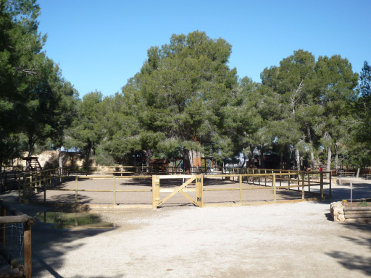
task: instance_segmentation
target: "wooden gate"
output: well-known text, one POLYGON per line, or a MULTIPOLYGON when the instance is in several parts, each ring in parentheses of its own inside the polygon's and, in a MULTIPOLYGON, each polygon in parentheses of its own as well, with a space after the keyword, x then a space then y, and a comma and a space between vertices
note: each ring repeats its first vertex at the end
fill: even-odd
POLYGON ((163 204, 171 198, 178 193, 180 193, 192 203, 196 206, 201 207, 203 206, 203 175, 152 175, 152 197, 153 195, 152 204, 152 208, 155 209, 163 204), (189 179, 181 185, 171 190, 167 196, 162 199, 160 197, 160 192, 169 192, 169 190, 164 189, 160 189, 160 179, 189 179), (193 198, 185 192, 185 188, 188 193, 189 192, 196 192, 196 199, 193 198), (189 185, 196 180, 196 188, 186 188, 189 185))

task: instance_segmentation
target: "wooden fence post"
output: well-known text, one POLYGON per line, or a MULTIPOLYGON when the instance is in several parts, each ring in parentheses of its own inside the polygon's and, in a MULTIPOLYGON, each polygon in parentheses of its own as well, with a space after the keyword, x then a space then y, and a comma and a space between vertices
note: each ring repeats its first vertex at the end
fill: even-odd
POLYGON ((158 175, 153 175, 152 178, 152 209, 156 210, 160 199, 159 189, 160 185, 160 180, 158 175))
POLYGON ((32 262, 31 243, 31 225, 32 225, 28 220, 24 225, 24 257, 25 277, 27 278, 31 278, 32 276, 32 262))
MULTIPOLYGON (((6 226, 5 224, 1 224, 1 235, 0 233, 1 237, 1 242, 4 248, 6 244, 6 226)), ((3 207, 1 207, 1 216, 6 216, 6 209, 3 207)))
MULTIPOLYGON (((281 185, 282 180, 282 176, 281 173, 282 175, 282 170, 280 170, 280 187, 281 185)), ((272 172, 273 172, 273 171, 272 170, 272 172)))
POLYGON ((78 176, 76 176, 75 179, 75 202, 77 206, 78 203, 78 176))
POLYGON ((323 184, 323 173, 321 170, 320 175, 320 193, 321 199, 324 199, 324 195, 323 184))
POLYGON ((113 204, 115 207, 117 203, 116 200, 116 178, 114 175, 113 182, 113 204))
POLYGON ((196 196, 197 204, 201 209, 203 206, 203 175, 198 175, 198 177, 196 179, 196 196))
POLYGON ((332 197, 331 184, 331 180, 332 174, 330 170, 330 184, 329 193, 330 197, 332 197))
MULTIPOLYGON (((267 180, 265 175, 265 186, 267 186, 267 180)), ((266 175, 267 171, 265 168, 265 173, 266 175)))
POLYGON ((305 197, 305 174, 303 171, 302 176, 302 198, 304 201, 305 197))
POLYGON ((276 201, 276 174, 273 174, 272 180, 273 184, 274 194, 274 201, 276 201))
POLYGON ((242 203, 242 175, 239 175, 239 181, 240 195, 240 203, 242 203))

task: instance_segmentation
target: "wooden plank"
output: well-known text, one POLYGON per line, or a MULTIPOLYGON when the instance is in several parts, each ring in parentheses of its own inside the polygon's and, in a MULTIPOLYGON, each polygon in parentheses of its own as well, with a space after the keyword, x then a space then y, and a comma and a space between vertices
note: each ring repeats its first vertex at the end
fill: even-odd
POLYGON ((265 187, 242 187, 242 190, 272 190, 273 188, 272 186, 269 186, 265 187))
POLYGON ((171 194, 167 195, 164 199, 159 201, 159 205, 162 205, 163 204, 177 193, 180 191, 195 180, 196 178, 196 176, 194 176, 180 186, 174 190, 171 194))
MULTIPOLYGON (((160 192, 163 193, 170 193, 174 191, 174 188, 160 188, 160 192)), ((181 191, 186 192, 196 192, 196 188, 185 188, 181 191)))
POLYGON ((78 203, 78 176, 76 176, 75 179, 75 201, 77 205, 78 203))
POLYGON ((25 277, 27 278, 31 278, 32 276, 32 261, 31 242, 31 225, 28 221, 25 225, 24 234, 24 259, 25 273, 25 277))
POLYGON ((273 174, 273 183, 274 197, 274 201, 276 201, 276 174, 273 174))
POLYGON ((320 172, 320 193, 321 199, 324 199, 324 195, 323 184, 323 172, 320 172))
POLYGON ((198 206, 197 203, 197 201, 195 200, 187 194, 182 190, 179 192, 185 197, 196 206, 198 206))
POLYGON ((0 224, 9 224, 20 223, 24 223, 29 221, 33 219, 33 218, 25 214, 21 214, 23 215, 8 216, 4 216, 0 217, 0 224))
POLYGON ((82 175, 84 176, 78 175, 80 176, 75 176, 78 177, 80 179, 105 179, 112 178, 115 176, 111 175, 100 175, 102 176, 98 175, 92 176, 82 175))
POLYGON ((235 191, 240 190, 240 188, 204 188, 204 191, 235 191))
POLYGON ((240 204, 242 201, 242 177, 240 174, 239 179, 239 184, 240 198, 240 204))
POLYGON ((114 176, 113 181, 113 205, 116 205, 116 180, 114 176))
POLYGON ((305 199, 305 185, 304 187, 305 179, 305 175, 306 174, 302 173, 302 199, 305 199))
POLYGON ((152 192, 152 189, 119 189, 121 190, 117 189, 116 192, 152 192))
POLYGON ((267 201, 250 202, 236 203, 229 202, 219 203, 209 203, 203 205, 206 207, 229 207, 248 206, 257 206, 275 204, 279 203, 280 204, 295 203, 311 201, 317 201, 321 199, 319 198, 307 198, 303 200, 302 199, 288 200, 267 201))
MULTIPOLYGON (((194 178, 197 176, 195 175, 159 175, 159 179, 184 179, 182 178, 186 179, 194 178)), ((193 181, 195 179, 191 180, 193 181)))
POLYGON ((160 180, 158 175, 153 175, 152 178, 152 209, 157 209, 157 208, 159 204, 160 196, 159 190, 160 184, 160 180))
POLYGON ((151 176, 116 176, 117 179, 150 179, 153 177, 151 176))
POLYGON ((348 211, 371 211, 371 206, 369 207, 353 207, 345 206, 344 209, 345 214, 348 211))
POLYGON ((203 177, 201 174, 196 181, 196 196, 197 204, 201 209, 203 206, 203 177))
MULTIPOLYGON (((0 226, 1 230, 1 239, 0 239, 3 247, 4 246, 6 245, 6 228, 5 224, 1 224, 0 226)), ((1 218, 6 216, 6 209, 5 207, 1 207, 1 218)))
POLYGON ((350 217, 371 217, 371 211, 354 211, 350 212, 346 212, 344 213, 345 217, 345 218, 350 217))

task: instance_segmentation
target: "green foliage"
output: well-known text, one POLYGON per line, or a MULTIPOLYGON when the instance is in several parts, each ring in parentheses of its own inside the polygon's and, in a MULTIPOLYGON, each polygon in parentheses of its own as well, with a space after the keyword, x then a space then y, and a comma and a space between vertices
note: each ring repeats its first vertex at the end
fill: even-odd
POLYGON ((211 39, 203 32, 196 31, 185 35, 173 35, 169 43, 159 47, 151 47, 147 53, 147 58, 139 72, 123 87, 122 94, 104 98, 100 92, 89 93, 79 101, 74 87, 62 78, 59 68, 41 51, 45 40, 37 31, 39 8, 35 0, 0 0, 0 164, 16 156, 28 145, 29 155, 33 152, 35 146, 50 144, 55 148, 75 148, 81 150, 89 160, 93 154, 99 163, 110 164, 128 161, 143 162, 144 157, 148 165, 152 158, 184 158, 185 166, 189 169, 192 152, 199 151, 220 161, 227 161, 242 154, 251 159, 258 151, 262 159, 264 152, 273 151, 280 153, 282 164, 285 158, 286 166, 296 165, 299 169, 302 158, 309 158, 314 168, 316 162, 327 153, 330 161, 334 152, 336 166, 339 158, 346 159, 353 165, 370 165, 370 123, 371 67, 365 62, 357 89, 358 75, 353 72, 349 61, 337 55, 330 57, 324 56, 317 59, 308 51, 298 50, 275 66, 265 69, 261 74, 261 85, 246 77, 239 80, 236 69, 229 69, 228 63, 232 46, 222 39, 211 39))
POLYGON ((207 37, 205 33, 196 31, 187 35, 173 35, 168 45, 149 49, 148 58, 141 70, 123 89, 124 101, 128 105, 124 115, 137 123, 136 128, 127 134, 127 138, 132 142, 131 150, 145 150, 148 155, 154 154, 158 156, 167 155, 177 156, 179 155, 186 156, 188 151, 201 149, 220 154, 223 158, 231 155, 231 140, 224 135, 223 130, 225 114, 224 108, 230 100, 232 92, 237 84, 236 70, 230 70, 227 64, 231 49, 230 45, 221 39, 213 40, 207 37))
POLYGON ((357 88, 358 98, 353 104, 353 118, 354 128, 349 131, 347 145, 349 146, 347 156, 349 162, 351 166, 359 167, 363 167, 371 165, 371 91, 371 68, 366 61, 360 75, 359 84, 357 88))
POLYGON ((18 154, 25 149, 20 140, 26 134, 29 153, 31 155, 36 143, 44 144, 47 139, 52 139, 55 146, 61 146, 63 142, 63 135, 65 127, 69 125, 74 114, 75 108, 74 102, 77 94, 70 84, 64 81, 57 66, 41 52, 45 39, 37 32, 38 24, 37 19, 39 12, 39 7, 34 0, 20 0, 16 1, 0 0, 0 124, 0 164, 20 155, 18 154))
MULTIPOLYGON (((90 155, 95 153, 98 162, 106 164, 129 161, 143 162, 144 157, 148 164, 152 157, 172 159, 183 156, 186 165, 191 152, 200 151, 206 156, 212 156, 219 161, 226 161, 241 154, 251 159, 258 150, 262 159, 264 152, 274 151, 280 153, 282 166, 299 168, 303 159, 311 160, 312 167, 318 167, 319 160, 323 160, 326 152, 334 151, 337 166, 338 158, 353 157, 350 153, 359 152, 365 145, 355 141, 361 130, 356 128, 366 123, 365 112, 355 115, 355 102, 366 107, 366 97, 357 99, 357 93, 354 89, 357 83, 357 74, 353 73, 350 63, 339 56, 319 57, 317 61, 310 52, 299 50, 281 61, 279 66, 267 68, 261 73, 262 83, 258 85, 246 77, 238 80, 235 69, 230 70, 227 64, 231 49, 230 45, 221 39, 213 40, 207 37, 205 33, 195 31, 187 35, 173 35, 169 44, 148 49, 147 59, 141 69, 123 88, 122 94, 102 99, 101 93, 90 93, 78 105, 79 115, 69 133, 69 145, 83 150, 90 155)), ((368 80, 367 73, 362 73, 362 80, 368 80)), ((363 82, 362 88, 369 88, 367 83, 363 82)))

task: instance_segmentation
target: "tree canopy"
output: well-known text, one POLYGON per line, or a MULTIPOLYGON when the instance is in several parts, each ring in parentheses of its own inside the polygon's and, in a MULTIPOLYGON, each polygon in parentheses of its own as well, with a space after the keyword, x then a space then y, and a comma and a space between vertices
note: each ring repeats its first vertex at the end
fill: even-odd
POLYGON ((259 167, 264 167, 264 154, 275 154, 280 159, 280 167, 300 169, 305 166, 316 168, 325 163, 330 167, 338 168, 342 161, 354 166, 365 166, 370 164, 370 113, 371 69, 366 61, 359 76, 354 72, 348 60, 338 55, 316 57, 306 50, 297 50, 291 55, 282 59, 278 66, 266 67, 261 74, 261 83, 254 82, 248 77, 239 78, 236 69, 228 67, 232 46, 222 38, 214 39, 199 31, 172 36, 168 44, 149 48, 145 62, 136 74, 123 86, 122 91, 113 96, 104 97, 99 91, 88 93, 81 100, 71 84, 63 78, 60 69, 42 50, 46 37, 38 33, 38 21, 39 7, 34 0, 0 1, 0 164, 5 163, 27 149, 30 156, 36 147, 73 148, 82 151, 88 160, 94 157, 101 164, 150 162, 152 158, 183 159, 186 172, 191 170, 192 160, 198 153, 221 162, 231 162, 242 156, 245 162, 259 156, 259 167))
MULTIPOLYGON (((88 114, 80 105, 80 114, 95 115, 93 120, 86 116, 85 120, 79 119, 80 126, 85 121, 96 124, 88 128, 88 132, 98 131, 96 147, 98 161, 104 163, 123 162, 133 162, 134 158, 145 158, 148 164, 151 158, 183 158, 186 169, 190 169, 192 157, 196 151, 220 161, 231 161, 241 155, 252 162, 255 155, 260 155, 259 164, 254 166, 264 167, 264 153, 277 154, 280 158, 280 167, 295 168, 311 167, 318 168, 327 161, 327 166, 338 168, 352 150, 358 137, 354 135, 355 131, 361 132, 361 124, 368 124, 364 119, 366 114, 361 114, 354 108, 356 104, 369 108, 365 103, 369 86, 367 82, 367 67, 361 75, 361 85, 357 87, 358 75, 354 73, 348 60, 337 55, 331 57, 321 56, 316 59, 310 52, 303 50, 294 51, 293 55, 283 59, 278 66, 267 68, 261 73, 262 83, 256 83, 247 77, 239 79, 236 69, 229 69, 228 60, 231 53, 231 45, 222 39, 212 39, 202 32, 196 31, 186 35, 172 35, 170 43, 159 47, 151 47, 148 51, 146 60, 141 69, 123 88, 121 93, 103 100, 99 97, 99 110, 87 104, 88 98, 97 98, 96 92, 82 99, 82 105, 90 106, 88 114)), ((80 138, 84 133, 85 128, 78 128, 80 138)), ((346 160, 356 166, 355 160, 346 160)), ((89 140, 80 139, 87 144, 89 140)))
POLYGON ((76 110, 75 102, 77 94, 71 84, 63 79, 58 66, 41 51, 46 38, 39 34, 37 18, 39 13, 39 7, 34 0, 11 1, 7 0, 0 0, 0 125, 0 164, 20 155, 21 151, 27 149, 30 156, 34 150, 35 144, 44 144, 47 139, 52 141, 55 146, 62 146, 65 129, 69 126, 76 110))

